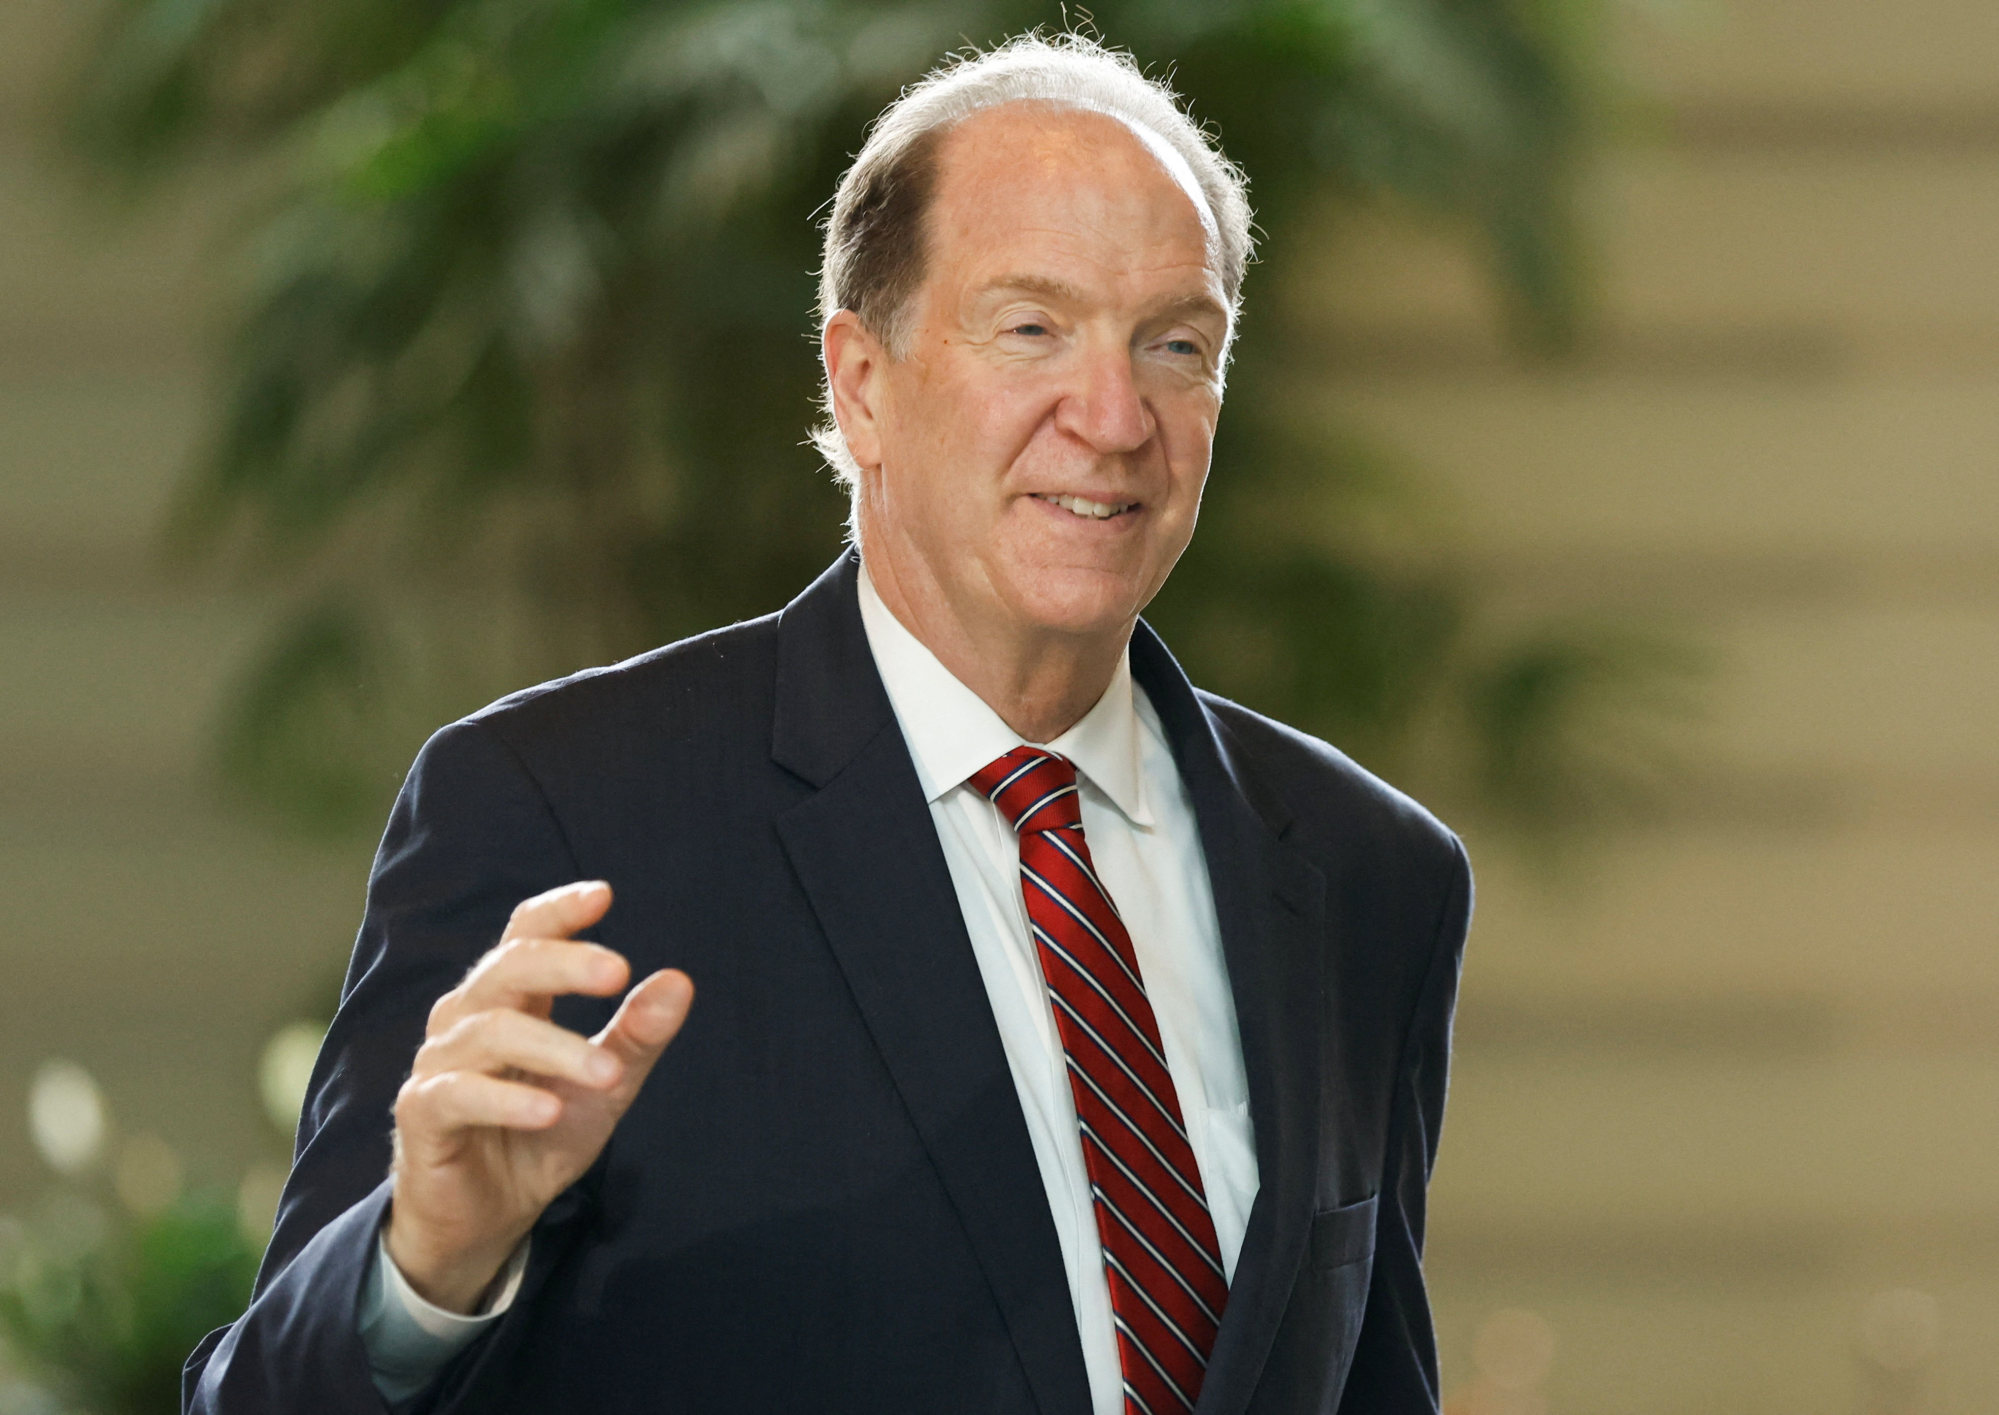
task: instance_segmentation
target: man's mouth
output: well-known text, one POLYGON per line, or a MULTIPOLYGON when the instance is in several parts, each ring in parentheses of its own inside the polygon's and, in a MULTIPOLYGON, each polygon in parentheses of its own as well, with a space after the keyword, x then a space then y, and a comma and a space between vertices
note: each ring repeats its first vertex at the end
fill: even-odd
POLYGON ((1077 516, 1093 519, 1106 519, 1136 509, 1140 503, 1134 502, 1099 502, 1072 495, 1044 494, 1034 494, 1038 499, 1061 508, 1077 516))

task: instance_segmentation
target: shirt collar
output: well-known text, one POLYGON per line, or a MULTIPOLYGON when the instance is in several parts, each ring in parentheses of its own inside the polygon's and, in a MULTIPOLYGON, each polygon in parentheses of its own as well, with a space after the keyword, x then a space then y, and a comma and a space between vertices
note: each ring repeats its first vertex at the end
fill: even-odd
MULTIPOLYGON (((1023 741, 980 697, 953 675, 920 640, 901 623, 881 600, 863 563, 858 580, 859 607, 870 649, 910 750, 926 799, 934 803, 976 772, 1023 741)), ((1121 656, 1105 693, 1083 718, 1052 742, 1040 745, 1065 757, 1137 827, 1153 825, 1140 768, 1140 730, 1127 651, 1121 656)))

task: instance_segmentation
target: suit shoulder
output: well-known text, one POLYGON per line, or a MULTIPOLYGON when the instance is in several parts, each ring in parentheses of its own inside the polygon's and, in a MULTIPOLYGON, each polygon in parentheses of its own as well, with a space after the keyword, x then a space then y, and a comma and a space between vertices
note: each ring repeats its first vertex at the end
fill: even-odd
POLYGON ((476 724, 490 731, 524 759, 616 754, 641 740, 652 750, 672 750, 675 744, 713 743, 715 732, 735 733, 760 720, 766 725, 775 667, 777 616, 773 614, 694 636, 611 665, 595 667, 512 693, 468 715, 445 732, 476 724), (761 715, 752 710, 759 702, 767 705, 761 715))
POLYGON ((1464 853, 1457 835, 1426 807, 1365 768, 1330 743, 1209 692, 1196 689, 1198 699, 1218 729, 1228 750, 1247 770, 1260 790, 1275 798, 1312 839, 1360 841, 1422 863, 1426 869, 1451 870, 1464 853))

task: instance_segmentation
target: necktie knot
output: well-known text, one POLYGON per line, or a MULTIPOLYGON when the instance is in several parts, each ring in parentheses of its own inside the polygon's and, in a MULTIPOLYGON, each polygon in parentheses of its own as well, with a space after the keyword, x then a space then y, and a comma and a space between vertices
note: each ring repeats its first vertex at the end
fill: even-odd
POLYGON ((1020 834, 1081 827, 1081 820, 1074 765, 1063 756, 1023 744, 995 760, 969 778, 972 785, 991 800, 1020 834))

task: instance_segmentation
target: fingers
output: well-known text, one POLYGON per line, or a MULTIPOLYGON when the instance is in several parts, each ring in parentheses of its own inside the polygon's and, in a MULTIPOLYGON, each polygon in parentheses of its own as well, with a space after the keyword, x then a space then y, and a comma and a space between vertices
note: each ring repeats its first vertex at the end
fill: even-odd
POLYGON ((623 1077, 625 1062, 557 1024, 515 1010, 495 1009, 468 1015, 443 1034, 428 1039, 419 1049, 411 1075, 422 1078, 453 1071, 492 1073, 511 1071, 567 1081, 588 1089, 608 1089, 623 1077))
POLYGON ((654 972, 630 992, 608 1024, 590 1041, 592 1045, 620 1062, 625 1073, 614 1093, 628 1101, 637 1092, 654 1062, 680 1030, 693 1000, 693 984, 685 973, 671 969, 654 972))
POLYGON ((631 969, 620 955, 597 944, 539 937, 517 937, 502 943, 483 957, 460 984, 442 997, 432 1011, 429 1033, 436 1036, 470 1015, 493 1009, 516 1009, 545 1017, 553 997, 573 993, 601 996, 613 995, 626 985, 631 969))
POLYGON ((600 920, 611 903, 610 886, 600 881, 585 881, 563 886, 521 902, 514 910, 499 944, 482 956, 459 985, 441 997, 433 1007, 427 1033, 436 1037, 468 1015, 495 1008, 514 1008, 545 1016, 554 997, 568 993, 608 996, 627 985, 629 968, 620 955, 593 943, 569 941, 567 936, 600 920))
POLYGON ((416 1144, 420 1152, 470 1128, 494 1128, 538 1131, 556 1123, 562 1112, 562 1100, 549 1092, 528 1084, 470 1071, 457 1070, 423 1077, 412 1076, 399 1091, 395 1108, 398 1145, 416 1144))
POLYGON ((413 1142, 419 1155, 449 1143, 457 1133, 477 1127, 542 1131, 562 1117, 563 1098, 514 1074, 524 1073, 536 1079, 561 1080, 606 1094, 610 1117, 619 1116, 637 1094, 655 1062, 683 1025, 694 995, 691 980, 679 970, 659 970, 634 988, 598 1035, 588 1040, 551 1022, 504 1008, 468 1016, 444 1035, 430 1039, 419 1050, 415 1067, 398 1095, 395 1110, 398 1143, 413 1142))
MULTIPOLYGON (((599 945, 564 937, 601 919, 610 904, 610 887, 595 881, 562 886, 519 904, 500 943, 479 960, 461 983, 436 1002, 406 1090, 418 1096, 456 1097, 462 1085, 466 1101, 412 1105, 411 1118, 419 1123, 537 1128, 552 1123, 563 1107, 561 1097, 517 1079, 522 1076, 604 1093, 614 1115, 632 1100, 661 1051, 680 1030, 692 1001, 692 982, 679 970, 656 971, 628 994, 609 1023, 588 1041, 548 1020, 552 999, 567 994, 614 996, 630 979, 630 966, 622 956, 599 945), (509 1087, 504 1093, 478 1083, 449 1080, 461 1076, 509 1087), (482 1121, 475 1117, 487 1112, 508 1117, 482 1121)), ((398 1125, 402 1125, 403 1101, 398 1098, 398 1125)))
POLYGON ((598 922, 608 910, 612 901, 611 888, 603 881, 579 881, 547 891, 523 901, 514 909, 502 936, 502 942, 521 937, 565 938, 598 922))

